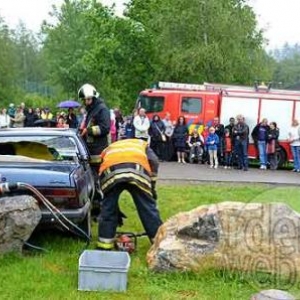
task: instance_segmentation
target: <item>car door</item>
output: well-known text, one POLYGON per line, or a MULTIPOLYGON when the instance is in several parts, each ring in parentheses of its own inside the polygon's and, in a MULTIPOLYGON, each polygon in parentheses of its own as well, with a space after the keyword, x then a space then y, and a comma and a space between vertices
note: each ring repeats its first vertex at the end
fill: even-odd
POLYGON ((92 169, 91 168, 89 163, 90 155, 85 143, 82 138, 78 135, 77 134, 77 138, 78 148, 80 152, 80 162, 84 170, 84 174, 83 176, 86 183, 88 187, 88 193, 90 197, 90 200, 92 200, 94 196, 95 192, 95 181, 92 169))

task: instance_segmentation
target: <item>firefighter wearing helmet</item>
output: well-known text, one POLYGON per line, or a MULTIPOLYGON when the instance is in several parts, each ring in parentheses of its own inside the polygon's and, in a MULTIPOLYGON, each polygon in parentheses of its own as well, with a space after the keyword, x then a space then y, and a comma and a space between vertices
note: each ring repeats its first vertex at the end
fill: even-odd
POLYGON ((97 185, 98 179, 98 172, 100 164, 99 154, 108 146, 108 136, 110 129, 110 112, 103 100, 99 96, 99 94, 95 88, 95 87, 89 84, 83 84, 78 91, 78 96, 83 102, 86 108, 87 113, 80 126, 80 132, 89 150, 91 157, 90 164, 95 176, 96 188, 99 192, 99 186, 97 185))
POLYGON ((95 87, 89 84, 85 84, 78 90, 78 97, 83 101, 86 108, 87 114, 85 119, 81 125, 81 134, 85 140, 91 155, 92 160, 99 161, 99 155, 108 145, 108 136, 110 129, 110 112, 103 100, 99 97, 99 93, 96 91, 95 87))
POLYGON ((151 242, 155 236, 158 229, 162 223, 156 203, 156 193, 155 186, 159 163, 157 157, 145 141, 137 139, 126 139, 113 143, 102 152, 100 156, 102 161, 100 166, 99 175, 103 194, 103 198, 99 220, 99 224, 98 233, 99 237, 97 245, 97 249, 102 249, 109 250, 114 248, 114 245, 117 226, 122 224, 118 202, 121 193, 126 190, 130 193, 133 199, 143 226, 151 242))

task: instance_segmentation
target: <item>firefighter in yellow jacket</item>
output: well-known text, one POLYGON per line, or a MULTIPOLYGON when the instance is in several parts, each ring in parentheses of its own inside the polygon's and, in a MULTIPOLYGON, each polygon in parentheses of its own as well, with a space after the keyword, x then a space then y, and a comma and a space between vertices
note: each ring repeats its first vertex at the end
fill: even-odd
POLYGON ((158 159, 152 150, 145 141, 137 139, 128 139, 114 142, 104 150, 100 156, 102 160, 99 173, 101 186, 102 191, 104 195, 99 220, 99 231, 98 229, 99 238, 97 248, 108 250, 114 248, 114 240, 119 219, 119 209, 118 202, 120 194, 125 190, 129 192, 133 199, 143 226, 150 240, 153 240, 159 227, 162 223, 156 203, 156 195, 155 186, 158 169, 158 159))

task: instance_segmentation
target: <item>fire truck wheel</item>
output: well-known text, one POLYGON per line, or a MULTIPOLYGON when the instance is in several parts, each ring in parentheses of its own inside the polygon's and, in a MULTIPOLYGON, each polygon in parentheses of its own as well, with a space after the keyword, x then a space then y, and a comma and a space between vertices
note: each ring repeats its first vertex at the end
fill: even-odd
POLYGON ((287 154, 285 150, 283 149, 285 148, 280 147, 280 149, 276 151, 277 158, 278 164, 278 168, 280 168, 284 166, 286 164, 287 160, 287 154))

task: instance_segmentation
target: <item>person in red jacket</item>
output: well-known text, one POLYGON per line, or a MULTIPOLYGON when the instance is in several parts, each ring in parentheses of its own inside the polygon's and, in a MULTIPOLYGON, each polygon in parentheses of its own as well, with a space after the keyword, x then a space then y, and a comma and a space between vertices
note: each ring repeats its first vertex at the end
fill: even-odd
POLYGON ((232 149, 233 151, 232 142, 232 137, 231 137, 229 129, 225 129, 224 140, 224 169, 229 169, 231 168, 232 160, 232 149))

